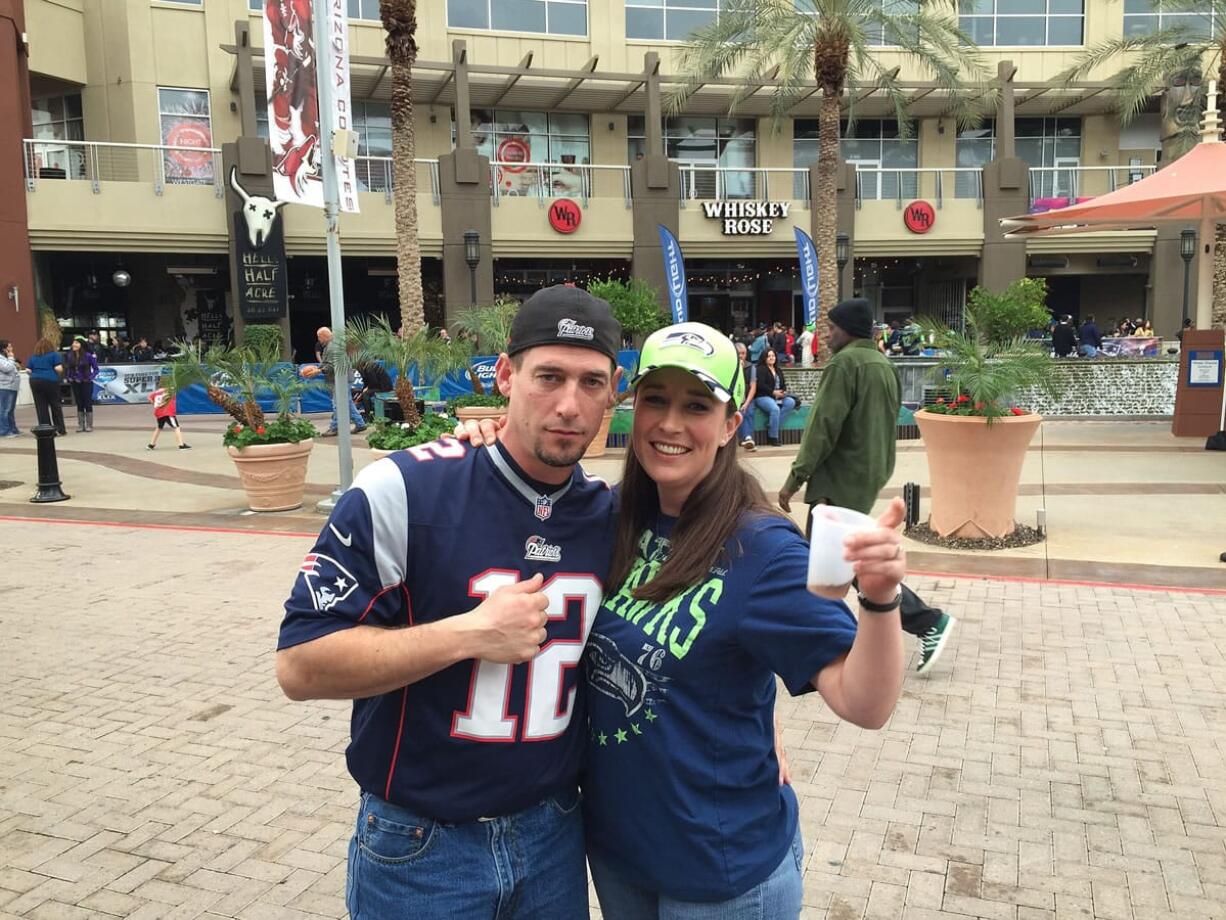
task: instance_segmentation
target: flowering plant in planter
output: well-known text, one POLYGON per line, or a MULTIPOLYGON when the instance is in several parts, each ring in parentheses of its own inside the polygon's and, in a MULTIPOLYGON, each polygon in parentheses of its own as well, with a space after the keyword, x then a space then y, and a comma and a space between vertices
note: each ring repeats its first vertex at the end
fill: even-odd
POLYGON ((1005 416, 1021 416, 1027 414, 1026 410, 1015 406, 1010 406, 1002 412, 1000 405, 989 405, 982 402, 975 402, 964 393, 954 398, 947 400, 943 397, 936 399, 934 403, 925 406, 924 410, 935 414, 965 416, 978 416, 990 418, 1005 416))
POLYGON ((235 421, 231 422, 223 436, 223 445, 227 447, 243 448, 255 444, 297 443, 313 438, 317 433, 314 424, 305 418, 280 415, 271 421, 266 420, 254 427, 235 421))
POLYGON ((453 434, 456 424, 454 419, 445 415, 433 413, 425 413, 420 416, 420 421, 416 427, 411 427, 405 422, 398 422, 385 419, 376 419, 373 423, 372 429, 366 436, 368 446, 374 450, 395 451, 436 440, 443 436, 453 434))

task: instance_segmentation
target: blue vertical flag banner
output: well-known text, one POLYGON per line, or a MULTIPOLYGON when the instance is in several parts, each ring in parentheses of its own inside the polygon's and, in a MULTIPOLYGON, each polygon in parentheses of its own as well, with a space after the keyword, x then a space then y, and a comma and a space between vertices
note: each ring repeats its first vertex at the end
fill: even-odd
POLYGON ((817 253, 811 237, 799 227, 794 227, 794 231, 798 254, 801 282, 804 299, 806 326, 817 323, 819 279, 817 253))
POLYGON ((680 246, 676 238, 665 226, 657 224, 663 253, 665 276, 668 289, 672 319, 674 323, 686 322, 688 314, 688 296, 683 258, 680 246))

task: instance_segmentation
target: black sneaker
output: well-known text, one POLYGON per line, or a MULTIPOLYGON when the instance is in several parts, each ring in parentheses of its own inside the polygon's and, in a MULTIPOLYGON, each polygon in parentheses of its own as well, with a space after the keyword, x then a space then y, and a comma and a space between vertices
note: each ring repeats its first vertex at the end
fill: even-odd
POLYGON ((146 446, 148 450, 154 450, 156 449, 156 445, 152 444, 147 444, 146 446))
POLYGON ((191 449, 191 445, 186 444, 182 444, 178 446, 178 450, 191 449))
POLYGON ((334 428, 330 428, 320 433, 320 437, 328 438, 329 437, 336 437, 338 434, 338 430, 334 428))
POLYGON ((939 622, 921 637, 921 658, 916 670, 920 674, 927 672, 937 661, 957 621, 951 616, 942 612, 939 622))

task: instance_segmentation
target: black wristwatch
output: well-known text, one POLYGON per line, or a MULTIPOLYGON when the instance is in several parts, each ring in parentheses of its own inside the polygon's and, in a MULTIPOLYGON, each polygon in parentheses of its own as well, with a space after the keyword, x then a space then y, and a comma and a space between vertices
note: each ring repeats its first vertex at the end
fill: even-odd
POLYGON ((886 604, 880 604, 870 601, 861 593, 857 592, 857 597, 860 608, 872 613, 887 613, 900 608, 902 597, 901 589, 893 600, 886 604))

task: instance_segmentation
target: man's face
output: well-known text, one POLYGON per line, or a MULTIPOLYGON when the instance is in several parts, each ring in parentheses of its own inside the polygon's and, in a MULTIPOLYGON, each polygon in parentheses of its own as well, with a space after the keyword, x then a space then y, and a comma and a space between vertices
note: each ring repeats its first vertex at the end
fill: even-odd
POLYGON ((519 368, 504 353, 495 367, 495 379, 500 392, 510 400, 504 438, 510 448, 551 467, 569 467, 578 462, 598 430, 604 412, 612 406, 620 368, 614 372, 610 358, 592 349, 560 345, 534 347, 520 353, 519 368))
POLYGON ((832 352, 836 353, 840 351, 850 343, 854 339, 851 335, 837 325, 831 324, 829 341, 832 352))

